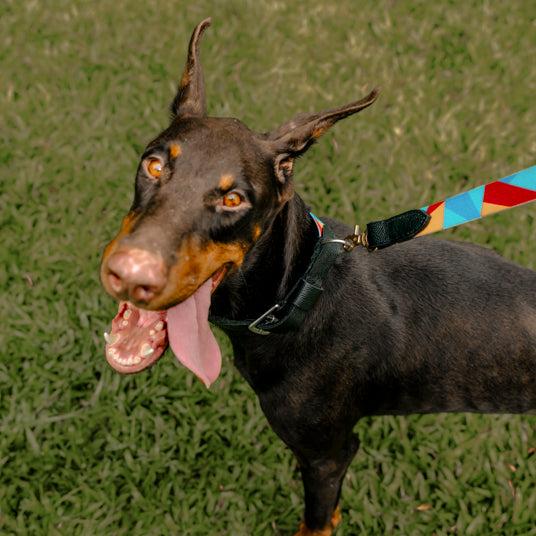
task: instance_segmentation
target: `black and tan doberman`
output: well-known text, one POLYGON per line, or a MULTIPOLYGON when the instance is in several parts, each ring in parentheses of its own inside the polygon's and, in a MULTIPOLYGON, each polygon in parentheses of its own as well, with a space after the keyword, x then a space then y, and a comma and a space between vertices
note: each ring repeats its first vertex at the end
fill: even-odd
POLYGON ((117 237, 106 248, 100 274, 105 290, 121 302, 107 339, 106 356, 112 367, 123 373, 137 372, 156 362, 168 344, 182 363, 192 370, 207 386, 217 378, 222 358, 207 321, 220 325, 231 339, 237 368, 257 394, 270 425, 295 454, 301 470, 305 492, 305 516, 297 535, 330 535, 340 520, 338 504, 343 477, 360 444, 352 430, 362 416, 441 412, 536 413, 536 272, 519 266, 486 249, 468 244, 420 237, 373 253, 359 246, 346 253, 341 241, 352 232, 346 225, 328 218, 319 222, 294 190, 292 180, 293 164, 330 125, 373 104, 379 90, 352 104, 320 112, 298 115, 275 130, 260 135, 236 119, 207 117, 203 72, 200 63, 200 40, 211 19, 199 23, 190 42, 186 69, 172 105, 172 123, 145 149, 137 174, 134 201, 117 237))

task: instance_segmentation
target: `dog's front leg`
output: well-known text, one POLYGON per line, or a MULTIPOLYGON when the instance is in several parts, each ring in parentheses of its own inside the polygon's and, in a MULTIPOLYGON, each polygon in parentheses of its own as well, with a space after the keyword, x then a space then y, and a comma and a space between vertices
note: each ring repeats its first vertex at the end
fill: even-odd
POLYGON ((299 531, 295 536, 330 536, 341 520, 341 516, 338 506, 343 478, 349 465, 357 452, 359 445, 359 440, 356 435, 350 434, 342 446, 334 454, 317 457, 320 453, 316 452, 296 453, 300 467, 305 493, 305 515, 299 531))

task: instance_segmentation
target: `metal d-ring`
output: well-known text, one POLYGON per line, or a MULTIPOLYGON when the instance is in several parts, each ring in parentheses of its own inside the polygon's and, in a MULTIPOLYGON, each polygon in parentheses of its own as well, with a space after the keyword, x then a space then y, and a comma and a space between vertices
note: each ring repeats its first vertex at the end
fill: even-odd
POLYGON ((322 245, 330 243, 339 243, 343 245, 347 244, 346 243, 346 240, 340 239, 326 239, 322 240, 322 245))

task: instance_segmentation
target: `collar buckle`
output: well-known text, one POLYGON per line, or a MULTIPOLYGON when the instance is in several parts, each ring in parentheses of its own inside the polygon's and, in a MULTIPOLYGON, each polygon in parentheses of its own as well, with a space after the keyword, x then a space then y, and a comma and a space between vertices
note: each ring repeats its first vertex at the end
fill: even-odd
POLYGON ((248 325, 248 330, 256 334, 263 335, 268 335, 272 332, 261 329, 257 326, 265 320, 273 324, 278 322, 278 319, 272 314, 281 307, 279 304, 276 304, 269 309, 259 317, 248 325))

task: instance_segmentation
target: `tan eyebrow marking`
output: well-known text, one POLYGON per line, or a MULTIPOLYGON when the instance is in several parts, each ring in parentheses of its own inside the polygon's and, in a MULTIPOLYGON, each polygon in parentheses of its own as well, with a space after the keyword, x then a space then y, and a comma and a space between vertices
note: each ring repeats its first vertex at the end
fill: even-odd
POLYGON ((260 236, 262 232, 262 230, 261 226, 257 223, 254 228, 253 237, 253 241, 256 242, 260 236))
POLYGON ((219 187, 222 191, 226 191, 230 189, 234 184, 234 176, 231 174, 225 174, 220 178, 219 187))
POLYGON ((170 157, 173 159, 177 158, 182 152, 180 145, 173 143, 175 144, 171 144, 169 151, 170 157))

